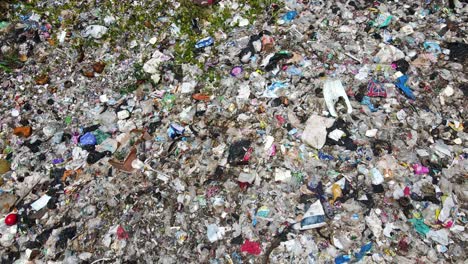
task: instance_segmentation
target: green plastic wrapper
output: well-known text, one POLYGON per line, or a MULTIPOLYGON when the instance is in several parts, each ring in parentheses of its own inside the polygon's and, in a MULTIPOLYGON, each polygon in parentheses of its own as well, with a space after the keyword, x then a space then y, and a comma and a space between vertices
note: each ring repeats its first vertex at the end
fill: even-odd
POLYGON ((430 230, 429 226, 428 226, 424 223, 424 219, 420 218, 422 219, 411 218, 413 219, 409 219, 409 222, 411 222, 415 228, 418 233, 425 236, 430 230))

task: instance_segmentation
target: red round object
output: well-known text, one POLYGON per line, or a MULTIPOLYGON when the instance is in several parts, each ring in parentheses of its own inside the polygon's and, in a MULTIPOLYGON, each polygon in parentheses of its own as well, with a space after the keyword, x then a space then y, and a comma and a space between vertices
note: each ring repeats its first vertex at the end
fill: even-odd
POLYGON ((17 214, 13 213, 8 215, 7 215, 5 219, 5 223, 7 226, 11 226, 16 224, 18 219, 17 214))

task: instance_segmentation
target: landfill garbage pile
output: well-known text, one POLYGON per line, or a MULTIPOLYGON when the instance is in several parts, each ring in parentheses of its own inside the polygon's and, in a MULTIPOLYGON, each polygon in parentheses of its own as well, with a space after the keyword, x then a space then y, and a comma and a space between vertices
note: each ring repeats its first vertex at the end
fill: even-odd
POLYGON ((0 2, 0 117, 0 253, 1 263, 434 263, 464 263, 467 238, 468 167, 467 116, 467 41, 468 1, 457 0, 393 1, 337 0, 333 1, 305 0, 134 1, 10 0, 0 2))

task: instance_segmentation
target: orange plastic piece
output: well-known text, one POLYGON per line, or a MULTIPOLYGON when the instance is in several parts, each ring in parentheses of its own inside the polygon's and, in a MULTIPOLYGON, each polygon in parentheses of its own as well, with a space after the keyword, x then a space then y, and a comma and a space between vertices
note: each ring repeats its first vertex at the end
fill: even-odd
POLYGON ((192 98, 199 101, 209 101, 211 100, 211 96, 209 95, 198 93, 192 95, 192 98))
POLYGON ((340 186, 339 185, 335 183, 334 185, 333 183, 332 190, 333 197, 332 202, 334 203, 338 198, 342 197, 342 190, 340 186))
POLYGON ((32 128, 28 126, 24 126, 22 127, 16 127, 13 132, 15 135, 27 138, 28 137, 32 134, 32 128))

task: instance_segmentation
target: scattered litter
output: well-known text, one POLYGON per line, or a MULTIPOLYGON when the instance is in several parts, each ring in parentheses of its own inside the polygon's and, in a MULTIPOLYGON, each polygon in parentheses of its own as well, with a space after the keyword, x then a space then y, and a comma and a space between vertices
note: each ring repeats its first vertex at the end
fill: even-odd
POLYGON ((395 263, 461 263, 465 262, 468 149, 466 112, 467 80, 466 1, 278 1, 197 0, 171 1, 6 1, 0 1, 0 96, 0 263, 395 263))
POLYGON ((37 200, 33 203, 32 202, 31 206, 34 210, 38 211, 45 207, 49 201, 52 197, 51 197, 47 195, 43 195, 42 197, 37 200))

